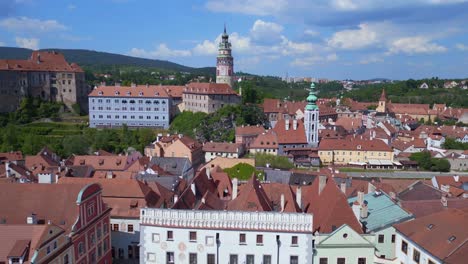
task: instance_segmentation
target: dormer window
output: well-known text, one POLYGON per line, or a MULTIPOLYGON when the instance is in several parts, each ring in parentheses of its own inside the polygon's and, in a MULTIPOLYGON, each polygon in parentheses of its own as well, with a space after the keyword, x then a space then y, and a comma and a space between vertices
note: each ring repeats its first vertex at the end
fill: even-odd
POLYGON ((115 91, 115 95, 119 95, 121 93, 119 91, 115 91))
POLYGON ((130 90, 129 92, 128 90, 126 93, 127 96, 130 96, 131 94, 130 90))
POLYGON ((104 92, 100 91, 99 90, 98 95, 102 96, 104 94, 102 93, 104 92))
POLYGON ((139 96, 143 96, 143 92, 140 91, 139 94, 139 96))
POLYGON ((363 147, 360 145, 358 145, 357 148, 359 150, 363 147))
POLYGON ((159 96, 159 92, 155 92, 155 96, 159 96))

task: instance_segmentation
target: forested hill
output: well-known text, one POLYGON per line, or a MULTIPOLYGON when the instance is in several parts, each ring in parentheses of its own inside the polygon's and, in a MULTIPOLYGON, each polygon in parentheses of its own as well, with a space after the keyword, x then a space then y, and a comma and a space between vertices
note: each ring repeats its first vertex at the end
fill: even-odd
MULTIPOLYGON (((148 59, 134 57, 118 54, 88 50, 72 49, 43 49, 46 50, 53 50, 64 54, 68 62, 75 62, 82 66, 94 68, 94 67, 115 65, 116 66, 128 66, 159 69, 164 71, 179 72, 186 72, 198 74, 211 75, 215 74, 215 67, 194 68, 174 63, 169 61, 148 59)), ((0 59, 26 59, 30 57, 32 50, 23 48, 5 47, 0 47, 0 59)))

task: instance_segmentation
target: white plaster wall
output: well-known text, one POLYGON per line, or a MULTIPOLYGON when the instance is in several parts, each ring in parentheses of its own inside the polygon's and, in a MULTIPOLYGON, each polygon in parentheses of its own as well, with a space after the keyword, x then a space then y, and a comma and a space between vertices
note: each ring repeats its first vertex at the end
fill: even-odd
POLYGON ((275 236, 279 235, 281 243, 279 251, 279 263, 285 264, 290 263, 290 256, 298 256, 300 264, 311 263, 312 259, 312 234, 298 233, 284 233, 234 230, 217 230, 197 229, 171 228, 154 226, 142 225, 141 232, 140 263, 166 263, 166 252, 174 252, 175 263, 189 263, 189 253, 197 253, 198 259, 198 263, 207 263, 207 254, 213 254, 217 255, 216 234, 219 233, 220 242, 219 253, 219 263, 228 263, 230 254, 238 254, 238 264, 245 263, 246 259, 246 255, 251 254, 255 256, 255 263, 262 263, 263 259, 263 255, 271 255, 272 263, 277 263, 277 256, 278 248, 275 236), (197 241, 189 241, 189 231, 197 231, 197 241), (263 234, 263 245, 256 245, 256 239, 257 234, 263 234), (241 233, 246 233, 246 244, 239 244, 239 237, 241 233), (298 246, 291 246, 292 235, 298 236, 298 246), (173 230, 173 241, 167 241, 167 231, 173 230), (155 255, 155 261, 148 260, 148 253, 155 255), (159 241, 153 242, 153 234, 157 237, 159 237, 159 241))

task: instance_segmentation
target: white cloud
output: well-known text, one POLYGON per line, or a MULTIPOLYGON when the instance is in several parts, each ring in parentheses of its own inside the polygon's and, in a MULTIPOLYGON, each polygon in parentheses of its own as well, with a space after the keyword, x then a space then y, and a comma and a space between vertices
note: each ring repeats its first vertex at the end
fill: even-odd
POLYGON ((456 46, 456 48, 462 51, 468 51, 468 45, 465 45, 461 43, 457 43, 456 46))
POLYGON ((277 13, 286 8, 287 8, 288 2, 287 0, 209 0, 205 5, 208 10, 215 12, 226 12, 239 13, 251 15, 255 15, 264 16, 273 14, 277 13))
POLYGON ((216 43, 208 40, 204 40, 203 42, 196 45, 193 49, 194 54, 199 55, 216 55, 218 47, 217 47, 216 43))
POLYGON ((283 30, 283 26, 280 25, 273 22, 267 22, 259 19, 255 21, 250 31, 250 35, 252 36, 252 39, 258 42, 265 43, 273 43, 281 39, 281 35, 280 35, 283 30))
POLYGON ((129 53, 129 55, 137 57, 154 58, 162 59, 178 57, 184 57, 191 56, 191 52, 188 50, 181 50, 171 49, 164 43, 162 43, 157 46, 155 50, 151 51, 147 51, 143 49, 136 48, 132 48, 129 53))
POLYGON ((377 32, 372 29, 368 24, 360 24, 359 29, 351 30, 345 30, 337 32, 328 40, 328 45, 335 48, 346 49, 358 49, 370 46, 378 42, 378 36, 377 32))
POLYGON ((380 56, 376 55, 373 55, 369 56, 360 60, 359 63, 362 64, 367 64, 383 62, 385 60, 380 56))
POLYGON ((321 34, 320 33, 320 32, 308 29, 304 31, 304 35, 315 37, 321 34))
POLYGON ((30 49, 34 50, 38 50, 39 48, 39 44, 40 40, 36 38, 26 38, 16 37, 16 44, 18 47, 30 49))
POLYGON ((308 67, 317 64, 331 62, 338 60, 338 58, 337 54, 333 53, 324 57, 319 55, 309 56, 310 57, 297 58, 293 60, 290 64, 291 66, 302 67, 308 67))
POLYGON ((332 6, 339 10, 354 10, 358 8, 358 6, 351 0, 333 0, 332 2, 332 6))
POLYGON ((17 32, 38 32, 42 33, 46 32, 67 30, 67 27, 55 20, 41 20, 32 18, 24 17, 11 17, 0 20, 0 27, 10 31, 17 32))
POLYGON ((73 10, 77 8, 76 5, 72 4, 70 4, 66 7, 70 10, 73 10))
POLYGON ((446 47, 430 42, 430 39, 420 36, 413 37, 405 37, 394 40, 390 45, 389 51, 387 53, 388 55, 393 54, 403 53, 407 54, 426 53, 426 54, 439 53, 447 51, 446 47))
POLYGON ((6 46, 6 44, 5 43, 0 41, 0 46, 6 46))

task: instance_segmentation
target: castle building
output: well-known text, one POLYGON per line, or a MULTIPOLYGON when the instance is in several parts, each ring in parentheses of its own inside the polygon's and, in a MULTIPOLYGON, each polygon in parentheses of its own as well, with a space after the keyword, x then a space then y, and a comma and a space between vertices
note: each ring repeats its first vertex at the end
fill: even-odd
POLYGON ((13 112, 19 107, 21 100, 25 97, 38 97, 45 101, 62 102, 70 109, 74 103, 78 103, 83 111, 87 111, 87 97, 89 90, 85 82, 85 75, 81 67, 74 63, 69 64, 63 55, 53 51, 34 51, 29 59, 25 60, 0 60, 0 102, 0 112, 13 112))
POLYGON ((132 84, 132 86, 100 86, 93 90, 89 95, 89 117, 90 127, 95 128, 103 128, 120 127, 125 124, 130 127, 146 127, 161 128, 168 129, 170 120, 172 104, 172 99, 165 86, 147 85, 139 85, 132 84))
POLYGON ((219 43, 217 60, 216 71, 216 83, 225 83, 232 87, 234 83, 234 59, 231 52, 231 44, 229 41, 229 37, 226 31, 226 27, 224 27, 224 31, 221 42, 219 43))
POLYGON ((317 99, 314 83, 311 83, 309 96, 307 98, 307 104, 305 108, 304 117, 304 123, 307 142, 309 146, 313 147, 317 147, 319 142, 318 137, 319 112, 319 108, 316 103, 317 99))
POLYGON ((187 111, 198 112, 211 113, 215 112, 221 108, 228 105, 235 105, 240 104, 241 98, 228 84, 224 83, 199 83, 193 82, 186 85, 184 89, 183 94, 184 109, 187 111))

